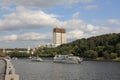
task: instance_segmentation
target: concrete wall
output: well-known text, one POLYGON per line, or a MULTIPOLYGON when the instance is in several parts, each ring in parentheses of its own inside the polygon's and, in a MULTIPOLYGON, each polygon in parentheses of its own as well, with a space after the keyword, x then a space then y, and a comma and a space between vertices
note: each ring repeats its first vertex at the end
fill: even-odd
POLYGON ((5 80, 19 80, 19 75, 15 74, 15 69, 11 63, 10 60, 6 59, 5 58, 6 64, 6 71, 5 80))

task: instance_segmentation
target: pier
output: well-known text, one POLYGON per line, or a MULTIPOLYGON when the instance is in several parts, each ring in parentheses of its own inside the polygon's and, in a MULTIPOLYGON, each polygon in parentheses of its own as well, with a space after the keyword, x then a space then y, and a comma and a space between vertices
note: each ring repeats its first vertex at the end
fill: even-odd
POLYGON ((5 58, 0 58, 0 80, 19 80, 19 75, 15 74, 15 69, 11 63, 10 60, 9 60, 5 58))

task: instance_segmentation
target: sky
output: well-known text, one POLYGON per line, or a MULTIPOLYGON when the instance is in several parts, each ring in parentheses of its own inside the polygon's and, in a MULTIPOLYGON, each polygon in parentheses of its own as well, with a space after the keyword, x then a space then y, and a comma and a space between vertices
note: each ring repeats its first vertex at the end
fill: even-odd
POLYGON ((53 43, 53 36, 52 29, 56 27, 61 28, 65 28, 67 32, 66 31, 67 38, 67 42, 70 42, 78 39, 91 37, 92 36, 96 36, 104 34, 113 33, 119 33, 120 31, 120 0, 0 0, 0 48, 19 48, 36 47, 40 45, 51 44, 53 43))

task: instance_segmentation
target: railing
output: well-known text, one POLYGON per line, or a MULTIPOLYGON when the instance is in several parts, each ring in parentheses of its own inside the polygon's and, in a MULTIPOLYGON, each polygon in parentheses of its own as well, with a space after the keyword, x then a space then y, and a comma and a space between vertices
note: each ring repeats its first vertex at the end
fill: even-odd
POLYGON ((5 76, 5 80, 19 80, 19 75, 15 74, 15 69, 11 63, 9 59, 4 59, 6 63, 6 69, 5 76))

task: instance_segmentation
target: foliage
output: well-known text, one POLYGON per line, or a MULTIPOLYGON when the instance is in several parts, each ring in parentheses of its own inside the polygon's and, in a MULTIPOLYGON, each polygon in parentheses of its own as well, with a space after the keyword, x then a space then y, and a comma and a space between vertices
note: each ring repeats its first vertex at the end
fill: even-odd
POLYGON ((104 54, 103 55, 104 59, 110 59, 110 54, 106 51, 102 53, 104 54))
POLYGON ((96 59, 98 56, 97 52, 92 50, 89 50, 85 52, 84 57, 94 59, 96 59))
POLYGON ((116 48, 116 52, 119 58, 120 56, 120 43, 117 43, 115 47, 116 48))
POLYGON ((0 49, 0 56, 3 56, 3 51, 4 50, 0 49))
POLYGON ((14 51, 7 54, 7 55, 11 57, 21 57, 22 58, 30 56, 26 53, 18 52, 19 51, 14 51))

